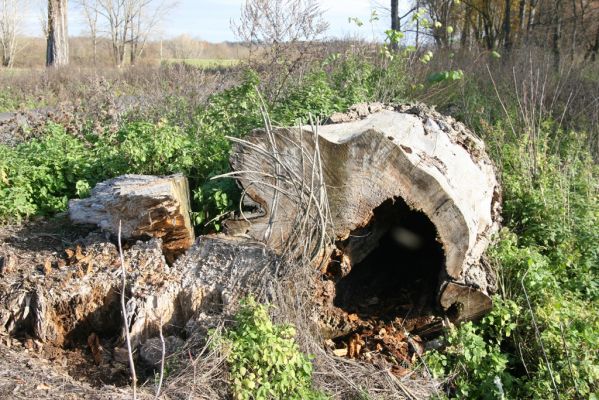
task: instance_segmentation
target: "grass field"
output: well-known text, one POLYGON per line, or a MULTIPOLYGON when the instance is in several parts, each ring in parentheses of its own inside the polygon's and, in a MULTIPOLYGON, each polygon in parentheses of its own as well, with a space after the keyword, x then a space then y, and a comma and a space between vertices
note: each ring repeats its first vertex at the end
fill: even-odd
POLYGON ((240 59, 168 59, 163 61, 163 63, 172 64, 185 64, 202 68, 209 68, 230 67, 234 66, 240 63, 240 59))

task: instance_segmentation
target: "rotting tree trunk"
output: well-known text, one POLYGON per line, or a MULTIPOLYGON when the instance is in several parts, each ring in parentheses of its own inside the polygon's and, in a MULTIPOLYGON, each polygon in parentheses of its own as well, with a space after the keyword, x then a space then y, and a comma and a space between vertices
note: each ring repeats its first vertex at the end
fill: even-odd
MULTIPOLYGON (((324 291, 329 293, 329 304, 350 313, 382 316, 381 307, 400 307, 399 300, 392 304, 385 304, 386 297, 393 297, 400 291, 414 290, 416 283, 429 279, 420 289, 455 322, 478 318, 492 307, 490 296, 495 290, 495 276, 482 259, 485 250, 499 226, 500 190, 492 164, 484 149, 484 144, 460 123, 421 106, 405 106, 394 109, 377 104, 354 106, 352 112, 331 116, 332 124, 317 127, 317 137, 311 126, 300 129, 275 129, 268 134, 257 130, 247 140, 255 145, 236 144, 232 158, 232 168, 237 171, 248 171, 238 180, 246 195, 245 205, 254 210, 245 212, 243 219, 226 221, 227 233, 265 241, 269 247, 280 253, 288 251, 284 246, 297 230, 296 214, 301 214, 289 193, 297 182, 314 180, 314 169, 306 161, 306 155, 318 149, 328 196, 333 229, 330 233, 336 244, 324 258, 330 258, 329 265, 323 268, 324 279, 334 282, 324 291), (273 152, 286 162, 282 167, 273 161, 273 152), (406 286, 402 282, 413 278, 415 284, 406 286), (266 184, 255 183, 266 178, 266 184), (420 270, 429 276, 420 275, 420 270)), ((409 312, 425 306, 426 300, 403 300, 411 303, 409 312)))
POLYGON ((194 240, 194 233, 190 218, 189 189, 187 179, 181 174, 165 177, 160 177, 137 175, 125 175, 99 184, 93 189, 90 198, 69 201, 69 216, 74 223, 97 225, 116 236, 119 229, 119 222, 122 221, 122 239, 162 238, 163 250, 169 263, 190 248, 194 240))
POLYGON ((69 61, 68 28, 67 15, 68 7, 67 0, 48 0, 48 23, 46 61, 46 66, 54 66, 58 67, 67 65, 69 61))

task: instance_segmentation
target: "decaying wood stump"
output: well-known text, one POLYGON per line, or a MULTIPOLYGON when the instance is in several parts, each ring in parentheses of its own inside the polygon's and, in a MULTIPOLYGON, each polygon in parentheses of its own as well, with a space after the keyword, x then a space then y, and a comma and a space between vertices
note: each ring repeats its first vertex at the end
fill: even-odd
MULTIPOLYGON (((399 291, 423 290, 456 321, 476 318, 490 309, 492 303, 489 296, 495 289, 495 276, 481 258, 500 222, 500 190, 492 163, 485 152, 484 144, 460 123, 422 106, 402 106, 395 109, 378 104, 355 106, 349 113, 333 115, 331 124, 316 127, 288 128, 255 131, 247 140, 237 142, 231 161, 245 195, 243 217, 225 222, 228 234, 239 235, 266 242, 269 247, 280 253, 290 251, 284 246, 296 233, 301 223, 296 217, 307 212, 300 209, 298 198, 312 195, 295 189, 307 182, 315 190, 315 177, 321 176, 321 185, 326 185, 331 225, 329 232, 337 245, 329 251, 330 263, 322 272, 336 284, 331 302, 349 312, 365 313, 366 308, 354 300, 380 309, 387 298, 398 297, 393 306, 403 306, 399 291), (369 291, 369 298, 360 292, 369 291)), ((424 307, 412 298, 410 310, 424 307)))
POLYGON ((97 185, 89 199, 70 201, 69 210, 71 221, 96 225, 116 236, 121 221, 123 239, 148 239, 125 247, 127 327, 120 309, 121 267, 116 244, 98 231, 37 259, 33 250, 6 243, 0 251, 0 338, 17 338, 52 360, 56 349, 78 348, 93 355, 92 365, 99 371, 128 363, 123 331, 128 328, 140 361, 155 367, 158 358, 155 353, 158 333, 161 329, 174 353, 186 337, 186 345, 223 323, 223 317, 234 313, 240 297, 253 292, 276 301, 280 309, 299 311, 298 315, 319 327, 332 354, 361 358, 376 364, 390 356, 394 365, 422 352, 423 341, 418 337, 436 333, 445 317, 457 322, 476 318, 492 308, 490 295, 496 290, 494 273, 485 263, 482 255, 499 226, 500 192, 494 169, 481 141, 459 123, 422 106, 389 107, 378 104, 361 104, 342 114, 333 115, 328 125, 256 130, 245 139, 237 139, 231 158, 233 172, 243 192, 242 213, 225 221, 225 234, 203 236, 194 241, 189 215, 189 191, 186 179, 180 175, 161 177, 126 175, 97 185), (314 293, 314 304, 296 299, 314 293), (37 260, 26 267, 23 260, 37 260))
POLYGON ((169 262, 186 251, 194 242, 194 234, 190 218, 189 191, 187 179, 181 174, 164 177, 133 175, 125 175, 98 184, 93 190, 89 198, 69 201, 69 213, 71 220, 77 223, 97 225, 116 236, 119 228, 119 221, 122 222, 122 239, 162 238, 164 254, 169 262))

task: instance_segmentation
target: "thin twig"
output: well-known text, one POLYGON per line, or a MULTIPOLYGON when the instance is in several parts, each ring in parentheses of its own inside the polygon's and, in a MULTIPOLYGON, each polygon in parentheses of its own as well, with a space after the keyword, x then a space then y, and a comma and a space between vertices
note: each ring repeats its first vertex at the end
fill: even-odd
POLYGON ((121 236, 122 223, 119 219, 118 240, 118 244, 121 267, 122 282, 121 299, 121 309, 123 314, 124 326, 128 355, 130 370, 132 381, 133 399, 137 400, 137 379, 133 357, 133 355, 129 330, 129 319, 126 307, 126 300, 125 296, 126 288, 126 271, 122 247, 121 236))
POLYGON ((163 329, 162 315, 160 319, 159 332, 159 336, 161 343, 161 360, 160 373, 158 385, 156 392, 155 399, 159 399, 163 382, 164 377, 165 361, 166 347, 165 340, 163 334, 163 329))

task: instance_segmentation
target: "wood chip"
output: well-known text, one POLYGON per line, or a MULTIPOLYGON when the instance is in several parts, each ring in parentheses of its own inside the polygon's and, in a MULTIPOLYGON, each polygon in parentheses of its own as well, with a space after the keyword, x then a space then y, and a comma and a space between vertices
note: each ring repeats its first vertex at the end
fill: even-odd
POLYGON ((76 261, 81 261, 85 256, 83 255, 81 246, 78 244, 77 244, 75 252, 74 257, 76 261))
POLYGON ((47 276, 51 275, 52 271, 52 263, 50 258, 47 258, 44 263, 43 270, 45 276, 47 276))
POLYGON ((350 358, 355 358, 359 355, 363 345, 366 344, 361 339, 359 333, 355 333, 350 337, 348 349, 349 348, 348 354, 350 358))
POLYGON ((67 259, 72 259, 74 257, 75 253, 74 249, 68 248, 64 250, 67 257, 67 259))
POLYGON ((333 350, 333 354, 336 356, 341 357, 343 357, 347 356, 348 352, 348 349, 346 348, 340 348, 342 349, 337 349, 333 350))

